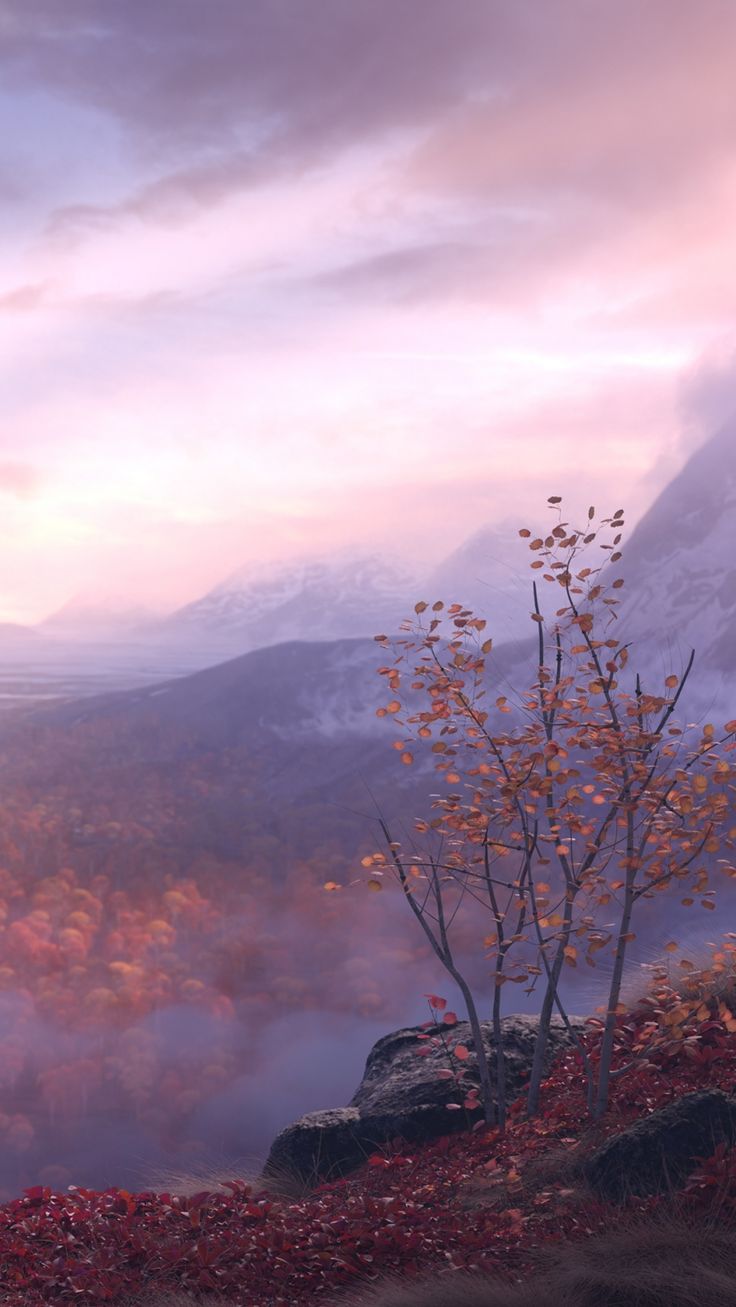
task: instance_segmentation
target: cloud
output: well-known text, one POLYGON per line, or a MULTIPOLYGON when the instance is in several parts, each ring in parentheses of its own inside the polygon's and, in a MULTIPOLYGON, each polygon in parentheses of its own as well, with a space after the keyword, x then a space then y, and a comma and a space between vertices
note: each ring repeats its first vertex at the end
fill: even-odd
POLYGON ((736 338, 732 335, 722 339, 703 354, 697 362, 684 376, 681 382, 679 406, 683 424, 679 436, 679 453, 689 454, 736 417, 736 338))
POLYGON ((191 215, 216 203, 231 193, 242 189, 263 179, 267 171, 272 175, 276 170, 278 152, 275 148, 270 158, 268 170, 251 154, 238 150, 229 155, 179 168, 164 174, 154 181, 134 190, 124 200, 109 204, 77 204, 61 206, 50 214, 45 233, 52 239, 68 239, 105 231, 126 220, 135 219, 145 223, 156 221, 174 227, 191 215))
POLYGON ((394 0, 382 9, 372 0, 320 0, 309 6, 298 0, 220 0, 213 6, 202 6, 198 0, 162 0, 154 6, 139 0, 101 10, 92 0, 68 0, 62 22, 52 0, 13 0, 6 6, 3 62, 11 84, 41 83, 51 91, 104 109, 161 151, 232 143, 245 122, 270 125, 260 146, 269 154, 275 138, 295 157, 317 152, 399 124, 423 122, 487 76, 489 55, 497 66, 507 44, 506 31, 518 24, 501 0, 457 0, 451 8, 435 0, 394 0))
POLYGON ((683 3, 654 0, 648 6, 568 3, 548 6, 526 35, 512 74, 503 79, 500 94, 467 100, 442 120, 417 150, 407 173, 407 184, 480 196, 513 194, 544 197, 548 203, 572 195, 600 200, 614 207, 619 221, 633 208, 662 201, 667 190, 689 184, 730 148, 736 117, 736 106, 727 90, 731 76, 730 48, 736 33, 736 10, 724 0, 713 0, 697 12, 683 3))
POLYGON ((47 291, 46 283, 29 283, 17 287, 12 290, 0 294, 0 313, 14 313, 31 311, 43 305, 47 291))
POLYGON ((20 499, 28 499, 33 497, 41 488, 44 478, 38 469, 32 465, 26 463, 11 461, 1 461, 0 466, 0 493, 10 495, 20 499))

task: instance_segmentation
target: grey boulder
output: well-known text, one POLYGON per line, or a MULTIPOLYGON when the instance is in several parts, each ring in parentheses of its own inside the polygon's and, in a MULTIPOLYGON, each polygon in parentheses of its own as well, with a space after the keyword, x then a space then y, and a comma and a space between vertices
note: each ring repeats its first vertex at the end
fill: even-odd
MULTIPOLYGON (((361 1082, 348 1107, 308 1113, 281 1131, 272 1144, 263 1172, 264 1177, 290 1176, 310 1186, 348 1174, 389 1141, 399 1137, 409 1143, 422 1142, 468 1128, 480 1118, 480 1111, 457 1110, 447 1105, 463 1099, 453 1081, 438 1076, 439 1071, 450 1066, 445 1049, 431 1047, 428 1055, 420 1056, 417 1050, 427 1043, 418 1036, 437 1033, 420 1025, 396 1031, 378 1040, 370 1052, 361 1082)), ((538 1017, 518 1014, 502 1018, 506 1069, 506 1091, 509 1104, 522 1093, 531 1068, 538 1023, 538 1017)), ((465 1043, 471 1050, 464 1083, 469 1087, 479 1083, 469 1023, 462 1022, 442 1028, 449 1045, 465 1043)), ((548 1071, 556 1056, 574 1045, 560 1017, 552 1019, 544 1072, 548 1071)), ((482 1027, 486 1054, 491 1060, 491 1076, 495 1084, 495 1060, 492 1022, 483 1022, 482 1027)), ((585 1017, 575 1016, 567 1018, 576 1033, 585 1033, 585 1017)))
POLYGON ((609 1201, 624 1202, 627 1195, 648 1196, 676 1190, 699 1165, 698 1158, 710 1158, 721 1141, 731 1146, 736 1139, 736 1098, 717 1089, 689 1093, 637 1121, 602 1144, 587 1160, 583 1168, 586 1179, 599 1197, 609 1201))

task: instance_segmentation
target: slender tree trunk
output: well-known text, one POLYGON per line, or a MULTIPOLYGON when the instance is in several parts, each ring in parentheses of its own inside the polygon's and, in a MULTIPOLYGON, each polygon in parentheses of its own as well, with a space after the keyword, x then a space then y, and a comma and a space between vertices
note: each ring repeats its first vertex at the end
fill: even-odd
POLYGON ((447 968, 461 991, 468 1015, 476 1055, 481 1091, 481 1099, 486 1123, 490 1126, 496 1125, 496 1114, 488 1060, 486 1056, 480 1020, 472 993, 467 983, 457 970, 445 963, 447 968))
MULTIPOLYGON (((492 1013, 496 1060, 497 1097, 498 1127, 503 1133, 506 1123, 506 1070, 504 1040, 501 1019, 501 985, 496 984, 494 988, 493 1009, 492 1013)), ((497 969, 497 978, 501 972, 497 969)))
POLYGON ((616 1010, 619 1001, 624 967, 627 940, 634 902, 633 885, 627 884, 624 906, 617 944, 608 1002, 608 1006, 601 1046, 601 1054, 599 1066, 597 1094, 593 1114, 597 1121, 607 1110, 608 1102, 609 1082, 615 1030, 616 1010))
POLYGON ((527 1098, 526 1118, 536 1116, 539 1110, 540 1087, 544 1072, 545 1061, 549 1040, 550 1024, 561 973, 564 962, 564 949, 569 939, 572 921, 573 899, 566 898, 565 909, 564 931, 550 972, 540 1015, 527 1098))

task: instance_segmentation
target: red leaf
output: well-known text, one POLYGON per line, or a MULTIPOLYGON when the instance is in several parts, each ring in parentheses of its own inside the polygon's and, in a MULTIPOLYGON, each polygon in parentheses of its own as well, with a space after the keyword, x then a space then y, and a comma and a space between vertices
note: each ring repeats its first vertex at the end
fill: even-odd
POLYGON ((445 1009, 447 1002, 447 1000, 436 995, 432 994, 425 994, 424 996, 428 998, 431 1007, 440 1010, 445 1009))

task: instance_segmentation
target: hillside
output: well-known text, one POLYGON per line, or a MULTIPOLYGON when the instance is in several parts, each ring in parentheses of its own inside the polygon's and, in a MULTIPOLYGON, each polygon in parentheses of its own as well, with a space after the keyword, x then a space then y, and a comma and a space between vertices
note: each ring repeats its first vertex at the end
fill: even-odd
MULTIPOLYGON (((671 1307, 734 1307, 716 1270, 736 1271, 736 1182, 734 1150, 691 1172, 684 1184, 668 1195, 630 1198, 622 1204, 598 1198, 583 1175, 583 1162, 596 1146, 632 1122, 695 1089, 720 1086, 731 1092, 736 1061, 736 1039, 717 1018, 692 1022, 689 1056, 682 1041, 671 1040, 669 1051, 652 1052, 649 1067, 616 1079, 607 1117, 592 1127, 586 1117, 578 1056, 568 1053, 558 1060, 544 1084, 540 1117, 525 1121, 522 1098, 513 1105, 506 1133, 485 1129, 459 1133, 409 1148, 397 1140, 348 1177, 308 1193, 263 1186, 256 1177, 224 1163, 219 1172, 155 1183, 142 1192, 37 1186, 2 1209, 0 1254, 14 1307, 62 1301, 117 1302, 123 1307, 182 1307, 197 1302, 248 1307, 301 1307, 334 1300, 389 1273, 407 1282, 440 1275, 444 1294, 426 1299, 425 1307, 466 1300, 469 1307, 530 1307, 535 1302, 552 1307, 665 1302, 671 1307), (463 1270, 484 1271, 495 1291, 465 1300, 454 1297, 463 1270), (59 1229, 64 1230, 64 1257, 55 1256, 59 1229), (713 1188, 708 1172, 723 1183, 713 1188)), ((642 1007, 622 1015, 614 1069, 625 1065, 650 1013, 642 1007)), ((585 1036, 589 1052, 594 1054, 597 1035, 585 1036)), ((409 1307, 397 1293, 393 1307, 409 1307)))

